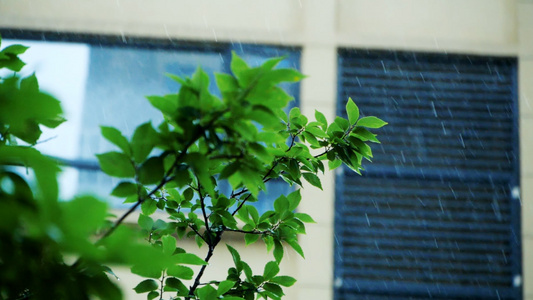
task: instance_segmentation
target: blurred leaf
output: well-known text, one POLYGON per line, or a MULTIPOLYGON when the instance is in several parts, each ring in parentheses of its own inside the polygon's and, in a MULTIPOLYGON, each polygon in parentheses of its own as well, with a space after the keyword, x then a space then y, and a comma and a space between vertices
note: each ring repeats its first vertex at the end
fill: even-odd
POLYGON ((134 289, 136 292, 137 293, 143 293, 156 290, 158 289, 159 285, 155 280, 151 279, 147 279, 139 283, 134 289))
POLYGON ((230 66, 231 70, 235 76, 235 77, 239 79, 239 82, 241 82, 240 78, 241 78, 244 72, 250 69, 250 68, 245 61, 241 58, 233 51, 232 52, 232 58, 230 66))
POLYGON ((98 154, 96 156, 99 161, 100 166, 103 172, 113 177, 126 178, 135 176, 135 170, 132 163, 127 156, 122 153, 116 152, 106 152, 108 153, 98 154))
POLYGON ((132 195, 136 195, 137 193, 137 187, 136 183, 123 181, 124 182, 121 182, 112 190, 111 195, 118 197, 126 197, 132 195))
POLYGON ((158 134, 152 126, 150 121, 137 127, 134 132, 131 142, 131 145, 133 156, 135 162, 140 163, 144 161, 148 156, 151 152, 158 141, 158 134))
POLYGON ((157 298, 159 296, 159 292, 155 291, 150 291, 147 295, 147 299, 150 300, 157 298))
POLYGON ((157 201, 151 198, 147 198, 142 202, 141 207, 142 213, 148 216, 149 215, 153 214, 157 209, 157 201))
POLYGON ((220 73, 216 73, 215 76, 216 82, 219 89, 222 93, 233 92, 238 90, 239 86, 237 80, 232 76, 228 74, 220 73))
POLYGON ((198 178, 200 183, 211 197, 215 197, 214 186, 209 173, 209 162, 207 158, 202 154, 197 152, 193 152, 188 154, 186 160, 191 166, 193 171, 198 178))
POLYGON ((0 53, 7 54, 19 55, 24 53, 29 47, 18 44, 13 44, 15 45, 11 45, 3 49, 0 53))
POLYGON ((138 178, 139 182, 146 185, 159 183, 164 178, 164 173, 163 158, 158 156, 159 157, 151 157, 147 160, 139 167, 138 172, 138 178))
POLYGON ((163 97, 159 96, 148 96, 146 97, 151 104, 157 109, 163 113, 167 115, 171 115, 177 111, 178 107, 178 100, 177 95, 168 95, 163 97))
POLYGON ((127 156, 131 156, 131 149, 128 141, 122 134, 118 129, 112 127, 100 126, 102 136, 112 143, 119 147, 127 156))
POLYGON ((152 218, 143 214, 139 214, 138 223, 139 226, 143 229, 148 230, 146 231, 151 231, 153 226, 154 222, 152 218))
POLYGON ((167 255, 171 255, 173 254, 175 249, 176 249, 176 238, 170 235, 166 235, 161 238, 163 249, 163 253, 167 255))

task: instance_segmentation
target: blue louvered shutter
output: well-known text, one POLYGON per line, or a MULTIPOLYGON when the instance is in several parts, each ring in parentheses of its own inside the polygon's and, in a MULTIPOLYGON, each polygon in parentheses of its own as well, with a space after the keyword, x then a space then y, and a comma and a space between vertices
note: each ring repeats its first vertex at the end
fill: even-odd
POLYGON ((340 50, 339 55, 339 90, 338 113, 343 114, 347 98, 352 96, 364 115, 377 115, 391 124, 378 131, 382 144, 373 145, 374 162, 365 164, 365 171, 362 177, 345 168, 338 171, 335 211, 335 299, 521 299, 519 209, 516 90, 516 59, 503 58, 382 51, 340 50))

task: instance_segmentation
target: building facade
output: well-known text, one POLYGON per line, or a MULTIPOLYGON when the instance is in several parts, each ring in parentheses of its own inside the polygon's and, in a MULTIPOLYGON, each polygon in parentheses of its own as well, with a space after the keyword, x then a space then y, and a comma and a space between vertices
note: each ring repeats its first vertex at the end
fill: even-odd
MULTIPOLYGON (((0 33, 11 38, 48 36, 52 33, 83 37, 110 36, 125 48, 131 39, 153 40, 162 45, 185 44, 200 48, 254 46, 298 53, 297 66, 308 76, 299 86, 299 104, 304 114, 312 115, 316 108, 331 120, 339 113, 348 96, 352 97, 364 113, 381 117, 390 123, 389 129, 381 134, 383 143, 375 148, 375 162, 368 165, 364 177, 353 177, 345 171, 327 173, 323 179, 323 193, 311 188, 304 189, 301 210, 312 215, 318 223, 308 226, 308 234, 300 239, 307 260, 289 255, 282 271, 298 279, 297 285, 288 290, 288 299, 533 299, 533 220, 533 161, 528 154, 533 142, 533 65, 533 0, 340 0, 324 1, 314 0, 266 1, 104 0, 0 1, 0 33)), ((259 265, 264 252, 255 244, 243 250, 245 255, 256 257, 259 265)), ((229 254, 221 254, 214 263, 229 260, 229 254)))

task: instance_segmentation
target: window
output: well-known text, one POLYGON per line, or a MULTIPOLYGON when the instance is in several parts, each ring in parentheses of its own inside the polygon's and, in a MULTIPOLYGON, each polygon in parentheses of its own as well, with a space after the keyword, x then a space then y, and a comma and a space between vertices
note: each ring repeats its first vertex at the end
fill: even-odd
MULTIPOLYGON (((166 94, 176 92, 179 87, 177 83, 163 75, 169 73, 190 77, 199 65, 211 76, 211 89, 214 94, 217 90, 213 72, 230 72, 231 51, 237 52, 251 65, 257 65, 274 56, 288 56, 279 66, 299 69, 299 50, 290 48, 262 46, 258 45, 193 43, 168 40, 155 40, 135 38, 30 32, 14 32, 8 31, 2 33, 6 44, 16 42, 7 38, 27 38, 31 41, 15 41, 33 47, 21 57, 29 62, 26 70, 36 70, 42 88, 56 94, 66 108, 68 127, 75 126, 74 131, 67 133, 58 133, 54 130, 58 137, 40 145, 41 151, 63 159, 74 168, 63 180, 62 187, 67 187, 68 191, 62 193, 63 198, 69 198, 76 193, 93 193, 105 198, 119 181, 100 172, 95 154, 113 150, 114 146, 101 137, 99 125, 116 127, 129 137, 137 125, 149 121, 156 127, 162 119, 158 111, 152 108, 144 96, 166 94)), ((289 192, 291 188, 283 182, 273 181, 268 183, 270 194, 261 194, 259 198, 273 201, 260 201, 255 204, 261 212, 267 210, 279 195, 289 192)), ((284 85, 288 93, 297 99, 290 105, 297 106, 298 94, 298 85, 284 85)))
POLYGON ((385 51, 339 50, 339 93, 338 114, 343 113, 346 99, 351 96, 365 115, 376 115, 390 123, 378 133, 381 143, 374 146, 374 163, 366 163, 363 177, 344 169, 338 172, 335 211, 335 299, 521 299, 520 209, 518 168, 516 59, 506 58, 385 51))

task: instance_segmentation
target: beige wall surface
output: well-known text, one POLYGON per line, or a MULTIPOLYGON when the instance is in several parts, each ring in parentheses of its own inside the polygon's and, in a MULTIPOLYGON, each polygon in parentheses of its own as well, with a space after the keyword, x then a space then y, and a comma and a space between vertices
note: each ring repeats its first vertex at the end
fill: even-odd
MULTIPOLYGON (((528 154, 533 144, 533 1, 527 0, 278 0, 265 1, 253 0, 200 1, 178 0, 0 0, 0 28, 16 28, 162 38, 176 40, 191 40, 213 42, 243 42, 302 46, 301 68, 308 77, 301 85, 302 111, 311 116, 316 109, 323 111, 330 120, 334 117, 337 86, 337 51, 339 47, 382 49, 401 49, 450 53, 465 53, 514 56, 519 58, 519 85, 521 170, 523 215, 524 291, 525 299, 533 299, 533 217, 533 159, 528 154)), ((334 176, 330 173, 324 177, 324 193, 311 188, 303 192, 302 210, 311 214, 319 223, 309 226, 308 235, 300 240, 308 258, 304 261, 292 254, 283 268, 287 273, 300 279, 286 299, 333 299, 333 240, 334 176)), ((254 261, 264 254, 256 245, 244 250, 254 261)), ((221 262, 229 259, 227 254, 220 254, 221 262)))

